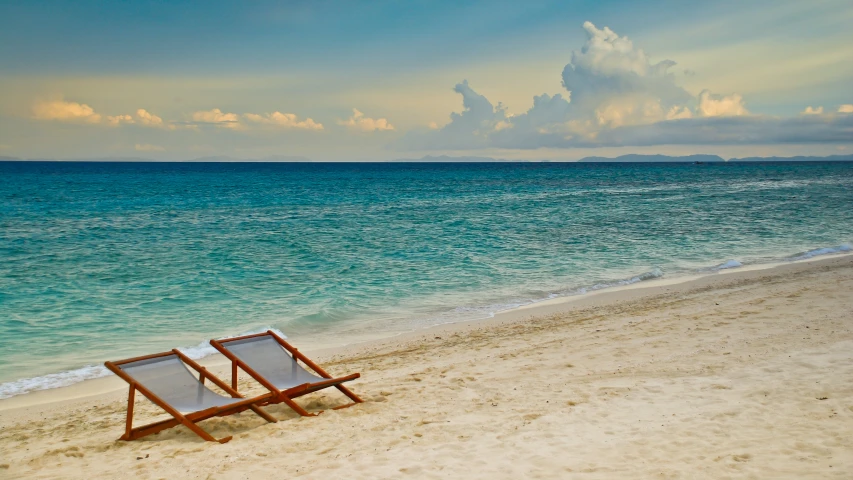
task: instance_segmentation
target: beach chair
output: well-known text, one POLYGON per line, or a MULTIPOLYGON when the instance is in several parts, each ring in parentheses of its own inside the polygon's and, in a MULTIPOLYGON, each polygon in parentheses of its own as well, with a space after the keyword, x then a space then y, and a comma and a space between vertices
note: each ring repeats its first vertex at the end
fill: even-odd
POLYGON ((182 424, 205 440, 225 443, 232 439, 231 435, 218 440, 199 427, 197 423, 215 416, 226 416, 249 409, 269 422, 278 421, 258 407, 272 395, 268 393, 254 398, 244 398, 234 389, 176 349, 171 351, 112 362, 105 362, 106 367, 129 384, 126 430, 121 440, 134 440, 182 424), (173 418, 134 428, 132 424, 135 392, 137 391, 170 414, 173 418), (206 379, 228 393, 231 397, 221 395, 209 389, 204 383, 206 379), (198 378, 188 369, 187 364, 198 373, 198 378))
POLYGON ((330 387, 335 387, 354 402, 333 409, 345 408, 364 401, 342 384, 360 377, 359 372, 347 376, 334 378, 278 335, 271 331, 261 333, 220 340, 210 340, 211 345, 219 351, 232 362, 232 389, 237 389, 238 367, 274 394, 267 404, 284 403, 303 416, 316 416, 295 403, 292 399, 330 387), (316 373, 312 374, 300 365, 299 360, 316 373))

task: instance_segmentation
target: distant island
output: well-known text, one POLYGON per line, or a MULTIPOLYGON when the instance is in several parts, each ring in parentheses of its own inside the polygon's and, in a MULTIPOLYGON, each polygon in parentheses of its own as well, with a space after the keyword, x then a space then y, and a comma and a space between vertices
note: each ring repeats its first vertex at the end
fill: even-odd
POLYGON ((822 157, 806 156, 784 157, 748 157, 733 159, 728 160, 731 162, 777 162, 788 161, 793 162, 816 161, 853 161, 853 154, 849 155, 835 155, 822 157))

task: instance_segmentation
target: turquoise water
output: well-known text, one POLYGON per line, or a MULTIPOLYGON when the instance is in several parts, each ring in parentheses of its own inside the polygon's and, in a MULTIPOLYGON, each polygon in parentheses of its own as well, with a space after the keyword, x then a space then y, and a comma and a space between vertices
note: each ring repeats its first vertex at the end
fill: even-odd
POLYGON ((556 296, 647 279, 846 250, 853 238, 853 163, 692 165, 688 164, 220 164, 6 163, 0 164, 0 398, 102 375, 101 362, 183 346, 199 357, 209 352, 199 344, 207 339, 274 327, 306 345, 336 345, 440 323, 489 317, 494 312, 556 296))

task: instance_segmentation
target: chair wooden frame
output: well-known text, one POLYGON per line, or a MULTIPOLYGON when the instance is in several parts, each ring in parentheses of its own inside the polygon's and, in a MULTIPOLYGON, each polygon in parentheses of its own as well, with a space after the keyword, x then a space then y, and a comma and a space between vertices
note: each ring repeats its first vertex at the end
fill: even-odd
POLYGON ((341 383, 360 378, 360 373, 355 373, 342 377, 334 378, 322 368, 300 352, 272 330, 261 333, 219 340, 210 340, 210 344, 232 362, 232 389, 237 390, 238 367, 271 392, 272 396, 264 405, 280 403, 284 403, 302 416, 315 416, 323 412, 315 413, 310 413, 292 400, 296 398, 333 386, 354 402, 332 408, 336 410, 349 407, 364 401, 341 383), (228 342, 263 336, 270 336, 280 345, 297 361, 301 361, 325 380, 312 383, 307 383, 283 390, 278 389, 268 380, 240 359, 226 347, 228 342))
POLYGON ((124 364, 166 356, 175 355, 183 362, 199 373, 199 381, 202 385, 206 378, 226 392, 233 398, 244 398, 241 394, 177 349, 170 351, 111 362, 105 362, 106 367, 129 384, 128 402, 125 433, 121 436, 119 440, 131 441, 182 424, 206 441, 215 441, 221 443, 225 443, 231 440, 232 435, 218 440, 196 425, 199 422, 217 416, 221 417, 234 414, 249 409, 269 422, 276 423, 276 419, 260 409, 259 405, 264 404, 271 394, 266 394, 251 398, 246 398, 242 401, 220 407, 213 407, 187 414, 183 414, 163 400, 119 367, 124 364), (133 420, 134 401, 137 390, 155 404, 174 417, 135 428, 132 426, 133 420))

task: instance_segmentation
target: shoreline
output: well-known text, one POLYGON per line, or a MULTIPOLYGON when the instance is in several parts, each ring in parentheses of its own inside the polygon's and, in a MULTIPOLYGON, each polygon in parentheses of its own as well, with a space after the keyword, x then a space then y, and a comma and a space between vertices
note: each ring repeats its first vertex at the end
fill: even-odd
MULTIPOLYGON (((732 259, 712 267, 706 267, 696 270, 678 271, 670 277, 660 276, 644 278, 650 271, 607 283, 581 287, 569 293, 551 294, 551 297, 534 299, 520 305, 490 312, 488 317, 467 319, 462 318, 418 327, 412 324, 397 330, 387 331, 375 331, 357 336, 346 343, 329 346, 313 337, 295 339, 307 352, 333 352, 341 349, 419 332, 437 327, 462 323, 486 321, 499 316, 517 311, 570 302, 603 292, 618 292, 626 289, 649 288, 660 285, 687 283, 704 277, 756 270, 765 270, 787 265, 817 261, 824 259, 853 255, 850 244, 844 243, 834 246, 811 249, 793 256, 780 258, 762 263, 751 263, 743 264, 732 259), (732 262, 739 265, 730 266, 732 262)), ((10 397, 0 398, 0 411, 14 407, 15 403, 8 400, 28 395, 36 402, 42 402, 40 392, 60 390, 68 395, 58 395, 63 398, 79 398, 87 395, 87 390, 107 391, 111 388, 104 379, 113 377, 100 362, 66 370, 13 380, 2 384, 7 385, 22 382, 43 381, 49 377, 73 374, 91 369, 98 369, 100 376, 85 378, 85 373, 79 374, 83 379, 59 387, 37 388, 24 393, 16 393, 10 397), (87 388, 80 385, 92 386, 87 388)), ((180 349, 197 361, 209 366, 215 366, 225 360, 203 340, 197 345, 170 347, 180 349), (205 355, 197 356, 190 352, 200 349, 209 350, 205 355)), ((255 333, 264 329, 250 328, 233 336, 255 333)), ((151 353, 146 351, 137 353, 141 355, 151 353)))
MULTIPOLYGON (((853 262, 853 253, 844 251, 790 261, 748 265, 668 278, 658 278, 593 290, 580 294, 555 297, 497 312, 491 317, 432 325, 418 329, 389 335, 378 334, 373 338, 332 347, 318 348, 299 348, 311 356, 322 358, 355 354, 397 342, 403 342, 442 332, 454 333, 505 322, 517 322, 534 317, 551 315, 569 309, 637 299, 671 292, 684 291, 701 286, 713 285, 718 279, 731 280, 751 278, 764 272, 772 274, 781 273, 787 270, 798 271, 812 264, 830 263, 840 259, 847 259, 853 262)), ((66 386, 33 391, 0 400, 0 413, 36 407, 82 400, 113 394, 126 389, 126 383, 111 374, 103 377, 88 379, 66 386)), ((223 373, 228 361, 220 353, 214 353, 195 360, 206 367, 223 373)))
MULTIPOLYGON (((362 372, 350 388, 366 401, 349 409, 331 410, 347 400, 332 388, 300 398, 298 403, 311 412, 326 411, 316 418, 300 417, 284 405, 264 407, 279 423, 268 423, 250 412, 206 421, 200 426, 216 437, 234 436, 227 445, 203 441, 181 426, 130 443, 116 440, 124 429, 127 387, 78 398, 0 410, 0 474, 5 478, 112 478, 118 470, 142 478, 172 478, 180 471, 197 478, 230 479, 275 475, 285 464, 292 476, 311 478, 561 478, 849 478, 853 471, 853 351, 853 254, 769 268, 707 276, 689 282, 602 291, 565 302, 507 312, 492 319, 438 326, 363 344, 309 354, 334 375, 362 372)), ((135 425, 165 418, 151 403, 136 399, 135 425)), ((249 395, 264 391, 241 374, 238 390, 249 395)), ((227 364, 211 369, 213 373, 228 379, 227 364)))

